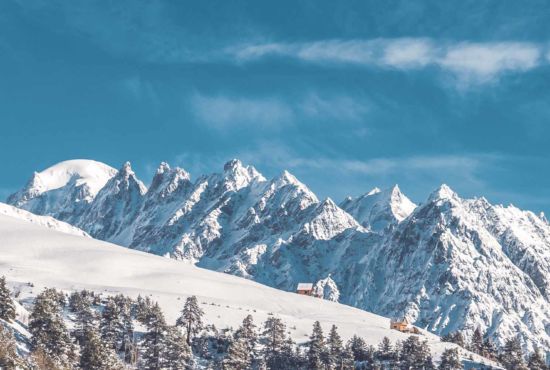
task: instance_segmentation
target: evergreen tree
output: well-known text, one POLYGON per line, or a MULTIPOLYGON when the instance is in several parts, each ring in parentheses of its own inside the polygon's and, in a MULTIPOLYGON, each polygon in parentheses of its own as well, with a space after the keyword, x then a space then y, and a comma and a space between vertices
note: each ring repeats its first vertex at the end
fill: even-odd
POLYGON ((417 336, 409 336, 402 344, 402 349, 400 353, 400 365, 402 369, 422 369, 426 367, 433 368, 433 364, 431 358, 430 351, 426 341, 421 342, 417 336))
POLYGON ((223 361, 223 370, 245 370, 250 368, 251 362, 249 347, 249 345, 244 337, 240 337, 232 342, 229 346, 227 354, 223 361))
POLYGON ((539 349, 538 348, 529 356, 528 365, 529 370, 548 370, 548 366, 547 366, 541 353, 539 349))
POLYGON ((187 342, 185 337, 177 327, 168 327, 165 340, 164 359, 164 368, 172 370, 181 370, 189 368, 191 364, 192 356, 191 349, 187 342))
POLYGON ((515 338, 511 338, 506 340, 504 347, 500 356, 500 361, 506 369, 522 370, 527 368, 523 359, 523 354, 521 346, 519 339, 515 338))
POLYGON ((176 325, 184 328, 186 332, 186 337, 188 345, 191 345, 192 340, 193 336, 199 333, 203 327, 202 318, 204 314, 203 310, 199 308, 198 302, 196 296, 192 296, 187 298, 186 302, 180 316, 177 320, 176 325))
POLYGON ((364 340, 356 335, 355 335, 348 341, 347 346, 351 351, 353 355, 355 361, 361 362, 369 360, 368 351, 368 347, 364 340))
POLYGON ((477 328, 476 328, 473 334, 469 348, 470 350, 471 351, 477 354, 481 355, 483 351, 483 335, 479 327, 477 328))
POLYGON ((16 317, 15 306, 13 301, 11 297, 11 293, 8 287, 7 288, 6 280, 3 275, 0 279, 0 319, 10 322, 14 321, 16 317))
POLYGON ((75 349, 63 320, 61 311, 63 302, 62 295, 54 289, 46 289, 36 297, 33 309, 30 316, 29 329, 32 336, 31 343, 33 351, 38 351, 44 356, 48 358, 59 367, 69 367, 74 363, 75 357, 74 353, 75 349))
POLYGON ((327 341, 329 360, 329 364, 330 368, 336 369, 347 368, 348 365, 349 367, 350 359, 353 364, 353 353, 344 348, 343 343, 334 324, 331 328, 327 341))
POLYGON ((118 352, 122 353, 125 362, 132 363, 136 360, 133 357, 135 349, 133 337, 134 333, 132 318, 132 303, 131 299, 118 294, 117 296, 108 298, 102 313, 100 327, 102 340, 106 342, 111 348, 118 352))
POLYGON ((264 330, 262 334, 262 341, 264 345, 264 355, 267 367, 270 369, 277 369, 277 363, 283 350, 285 344, 286 338, 285 332, 286 328, 284 324, 280 318, 273 317, 269 317, 264 324, 264 330))
POLYGON ((144 335, 142 345, 143 348, 142 363, 143 368, 147 370, 158 370, 162 369, 164 360, 164 350, 166 343, 166 336, 167 328, 163 313, 162 312, 158 303, 153 304, 144 320, 147 327, 147 331, 144 335))
POLYGON ((85 332, 95 326, 96 316, 92 306, 93 298, 90 292, 86 291, 82 291, 80 292, 73 292, 69 298, 69 308, 75 315, 75 326, 74 335, 78 343, 82 344, 84 333, 85 332))
POLYGON ((15 369, 23 363, 17 353, 17 347, 15 337, 12 331, 0 324, 0 369, 9 369, 7 370, 15 369))
POLYGON ((319 321, 316 321, 313 326, 313 330, 310 338, 308 352, 307 356, 308 360, 308 369, 313 370, 320 370, 325 368, 326 362, 324 359, 326 352, 324 335, 319 321))
POLYGON ((452 349, 448 348, 444 350, 441 359, 441 361, 439 366, 439 370, 458 370, 463 369, 462 363, 461 363, 457 348, 452 349))
POLYGON ((114 351, 105 344, 101 339, 97 330, 91 327, 88 327, 84 329, 82 340, 80 359, 80 368, 88 370, 109 370, 124 369, 114 351))
POLYGON ((389 338, 388 337, 384 337, 378 346, 378 349, 375 355, 376 359, 380 361, 393 361, 397 359, 396 352, 395 354, 394 348, 389 338))
POLYGON ((244 338, 246 344, 249 351, 254 351, 258 338, 256 330, 256 325, 254 325, 253 319, 252 315, 247 315, 243 321, 241 326, 236 330, 234 337, 236 339, 244 338))

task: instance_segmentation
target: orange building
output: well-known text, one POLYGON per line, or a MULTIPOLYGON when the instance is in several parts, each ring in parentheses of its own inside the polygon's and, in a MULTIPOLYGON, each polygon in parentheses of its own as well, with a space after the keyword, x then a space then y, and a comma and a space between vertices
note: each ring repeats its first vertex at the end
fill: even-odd
POLYGON ((311 283, 299 283, 297 287, 296 292, 298 294, 310 296, 313 296, 313 284, 311 283))

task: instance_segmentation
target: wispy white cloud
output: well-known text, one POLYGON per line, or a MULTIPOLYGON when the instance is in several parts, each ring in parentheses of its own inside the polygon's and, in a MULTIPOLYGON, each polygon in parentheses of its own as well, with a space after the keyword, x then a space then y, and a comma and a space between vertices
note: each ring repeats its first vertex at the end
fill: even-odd
POLYGON ((462 42, 456 43, 444 42, 423 38, 400 38, 396 39, 352 40, 327 40, 299 43, 273 43, 246 45, 227 49, 237 61, 244 63, 272 56, 294 58, 304 62, 324 65, 331 64, 348 64, 369 67, 403 69, 403 70, 416 69, 432 66, 451 73, 463 82, 474 83, 484 83, 494 80, 505 72, 524 72, 536 67, 544 61, 545 48, 537 44, 525 42, 499 42, 477 43, 462 42))
POLYGON ((363 119, 369 110, 369 104, 363 99, 340 94, 322 94, 310 92, 293 99, 283 99, 276 97, 247 97, 228 95, 208 95, 194 94, 189 101, 191 110, 198 121, 214 128, 222 130, 234 127, 252 127, 266 129, 275 129, 285 125, 292 124, 298 121, 308 120, 318 122, 327 122, 354 123, 363 119))
POLYGON ((276 126, 283 123, 288 122, 292 119, 294 113, 287 103, 275 98, 250 98, 223 96, 207 96, 196 94, 191 99, 191 107, 195 117, 205 124, 221 129, 236 126, 259 126, 264 128, 276 126))
POLYGON ((452 71, 462 78, 467 80, 474 79, 480 82, 485 82, 494 78, 502 73, 511 71, 520 72, 529 70, 537 66, 540 62, 541 50, 538 46, 528 43, 501 43, 485 44, 461 43, 463 44, 454 45, 447 50, 445 54, 438 62, 441 67, 452 71))

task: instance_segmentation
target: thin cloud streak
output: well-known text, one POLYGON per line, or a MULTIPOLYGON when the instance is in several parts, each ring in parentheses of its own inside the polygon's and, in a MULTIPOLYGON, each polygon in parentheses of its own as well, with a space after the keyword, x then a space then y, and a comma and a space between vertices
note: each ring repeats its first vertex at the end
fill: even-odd
POLYGON ((340 94, 322 94, 310 92, 294 100, 284 99, 277 97, 246 97, 227 94, 223 95, 209 95, 195 94, 190 97, 188 102, 193 115, 199 122, 216 129, 223 130, 235 127, 243 127, 267 129, 276 129, 305 119, 317 122, 329 122, 352 123, 359 122, 369 113, 369 103, 363 99, 340 94))
POLYGON ((343 64, 392 69, 408 70, 424 68, 432 66, 451 73, 461 80, 471 83, 484 83, 492 81, 507 72, 525 72, 545 62, 543 56, 546 48, 537 44, 525 42, 506 42, 476 43, 464 42, 454 43, 440 42, 424 38, 401 38, 399 39, 350 40, 328 40, 300 43, 275 43, 246 45, 228 49, 228 53, 232 54, 236 61, 244 63, 275 56, 291 58, 320 65, 343 64))

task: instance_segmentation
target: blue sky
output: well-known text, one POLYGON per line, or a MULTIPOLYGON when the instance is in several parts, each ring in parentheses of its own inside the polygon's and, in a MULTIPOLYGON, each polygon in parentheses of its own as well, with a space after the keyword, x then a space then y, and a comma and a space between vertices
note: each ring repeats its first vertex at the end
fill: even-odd
POLYGON ((7 0, 0 3, 0 153, 3 159, 0 174, 0 198, 22 186, 33 172, 65 159, 92 158, 117 167, 129 159, 137 173, 147 184, 160 160, 181 166, 195 175, 220 170, 226 160, 235 157, 255 166, 269 178, 287 168, 320 195, 340 200, 347 194, 358 195, 375 186, 388 187, 396 183, 415 201, 420 202, 441 183, 447 183, 464 197, 485 195, 491 202, 515 205, 537 211, 550 211, 550 182, 548 146, 550 135, 550 5, 545 1, 317 1, 205 1, 201 2, 138 0, 99 1, 7 0))

